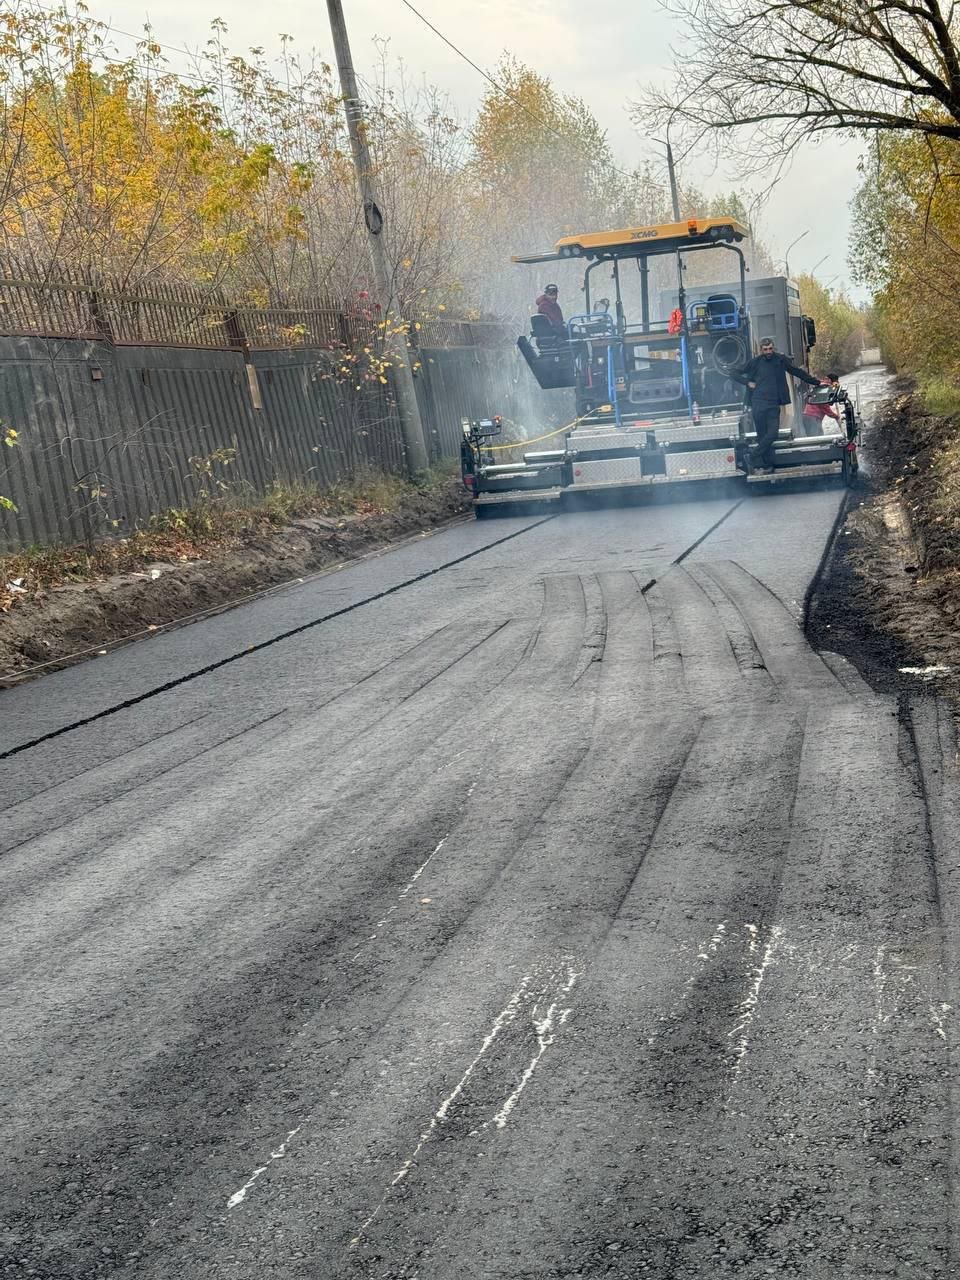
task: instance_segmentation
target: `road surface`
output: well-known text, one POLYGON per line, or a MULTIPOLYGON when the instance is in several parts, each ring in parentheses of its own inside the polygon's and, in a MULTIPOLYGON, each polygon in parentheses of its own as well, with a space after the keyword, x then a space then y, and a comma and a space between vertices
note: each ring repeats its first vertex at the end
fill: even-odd
POLYGON ((827 490, 460 525, 361 564, 2 695, 0 702, 3 1150, 1 1275, 56 1277, 515 1280, 537 1277, 960 1277, 956 1193, 957 789, 952 720, 935 698, 881 698, 840 660, 811 651, 797 622, 840 509, 841 491, 827 490))

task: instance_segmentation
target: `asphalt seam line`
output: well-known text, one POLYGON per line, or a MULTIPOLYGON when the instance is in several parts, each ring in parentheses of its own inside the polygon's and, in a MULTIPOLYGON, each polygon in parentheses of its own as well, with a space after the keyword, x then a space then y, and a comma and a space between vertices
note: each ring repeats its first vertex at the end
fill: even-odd
POLYGON ((381 557, 391 551, 421 542, 425 535, 433 536, 447 529, 470 522, 469 516, 452 518, 428 530, 424 530, 394 542, 388 542, 356 557, 348 557, 301 576, 263 587, 192 613, 63 655, 18 671, 0 673, 0 693, 6 688, 15 688, 49 669, 63 670, 87 657, 112 651, 144 638, 154 637, 227 612, 247 604, 256 603, 280 592, 313 582, 348 567, 381 557))
MULTIPOLYGON (((695 541, 677 556, 671 563, 671 568, 679 565, 694 551, 742 505, 745 499, 740 499, 712 525, 695 541)), ((658 578, 653 578, 640 587, 640 594, 644 595, 658 584, 658 578)))
MULTIPOLYGON (((280 633, 268 639, 97 712, 11 748, 0 753, 0 762, 73 731, 132 707, 222 668, 251 654, 259 652, 285 640, 394 594, 527 533, 554 519, 557 515, 550 515, 521 529, 352 604, 280 633)), ((671 566, 679 565, 737 510, 746 499, 740 499, 698 538, 671 562, 671 566)), ((658 583, 656 577, 640 588, 642 595, 658 583)))
POLYGON ((382 591, 279 634, 130 698, 1 752, 0 762, 75 730, 96 722, 202 677, 253 654, 370 604, 390 596, 518 537, 556 518, 550 515, 532 524, 390 587, 382 591))

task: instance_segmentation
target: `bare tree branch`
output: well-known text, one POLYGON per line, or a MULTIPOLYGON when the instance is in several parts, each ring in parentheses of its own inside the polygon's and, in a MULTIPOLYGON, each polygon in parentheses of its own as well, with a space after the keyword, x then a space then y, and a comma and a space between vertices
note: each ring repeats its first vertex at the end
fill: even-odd
POLYGON ((636 123, 677 124, 692 142, 709 139, 749 158, 754 169, 772 166, 805 139, 827 132, 876 133, 905 132, 960 141, 960 55, 954 4, 945 9, 938 0, 749 0, 664 0, 664 7, 677 18, 686 34, 676 53, 676 83, 671 90, 651 90, 632 107, 636 123))

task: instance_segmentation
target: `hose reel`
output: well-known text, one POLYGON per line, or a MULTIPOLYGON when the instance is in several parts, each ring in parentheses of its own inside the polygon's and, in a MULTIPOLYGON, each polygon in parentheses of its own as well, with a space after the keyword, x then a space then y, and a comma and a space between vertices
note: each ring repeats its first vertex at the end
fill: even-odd
POLYGON ((713 347, 711 354, 713 366, 719 372, 725 375, 742 366, 746 363, 749 354, 745 340, 740 334, 729 333, 720 337, 713 347))

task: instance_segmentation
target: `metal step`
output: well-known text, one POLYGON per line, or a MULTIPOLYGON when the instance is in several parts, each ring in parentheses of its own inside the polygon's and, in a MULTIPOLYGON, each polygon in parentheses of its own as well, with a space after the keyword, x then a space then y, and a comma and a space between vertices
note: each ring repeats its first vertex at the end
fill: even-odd
POLYGON ((506 492, 514 490, 529 492, 550 488, 558 484, 563 478, 563 466, 559 464, 537 467, 526 467, 519 464, 512 467, 485 467, 480 474, 481 487, 484 492, 506 492))
POLYGON ((499 492, 483 492, 475 498, 474 506, 505 506, 513 504, 527 505, 532 504, 538 504, 547 505, 558 500, 563 491, 559 486, 546 489, 514 490, 499 492))
POLYGON ((524 462, 529 465, 534 466, 542 466, 561 463, 565 460, 566 454, 566 450, 560 449, 558 450, 529 452, 524 454, 524 462))
POLYGON ((834 462, 821 464, 809 464, 787 467, 775 471, 771 474, 752 474, 746 477, 749 484, 775 483, 809 477, 835 476, 841 474, 842 468, 840 460, 834 462))

